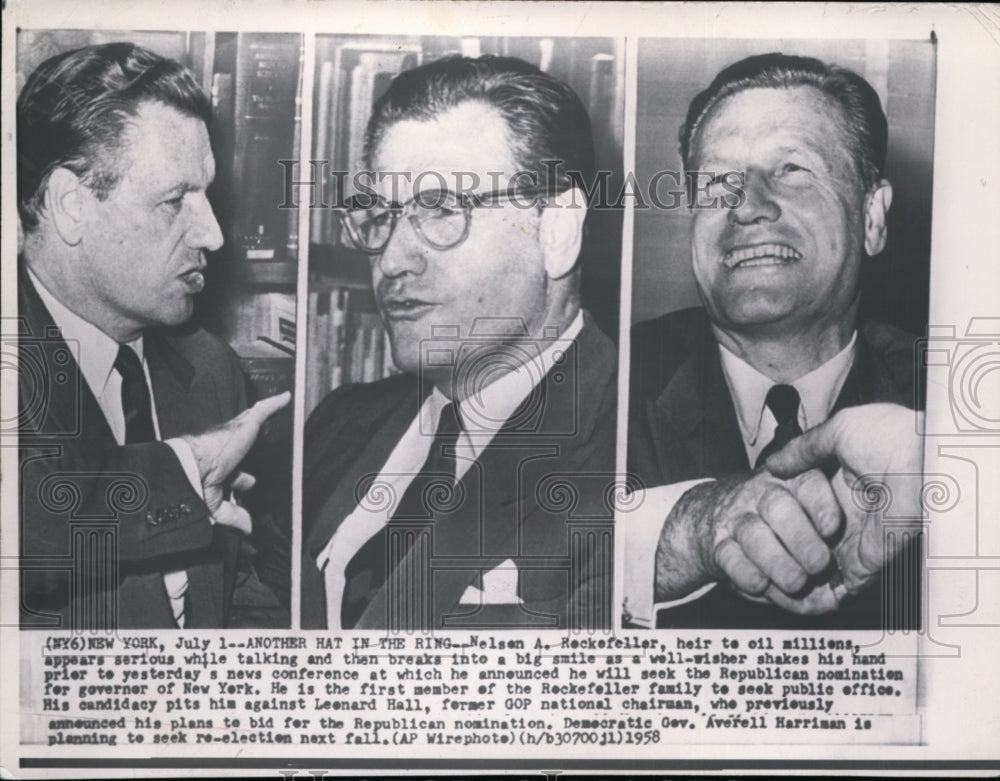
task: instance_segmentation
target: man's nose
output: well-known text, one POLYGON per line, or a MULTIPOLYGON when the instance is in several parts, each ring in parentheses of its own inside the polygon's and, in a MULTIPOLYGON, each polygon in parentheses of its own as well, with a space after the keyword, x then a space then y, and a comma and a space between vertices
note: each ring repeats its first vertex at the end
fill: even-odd
POLYGON ((223 245, 224 241, 222 232, 207 197, 204 193, 194 194, 191 223, 186 234, 186 243, 193 249, 212 251, 219 249, 223 245))
POLYGON ((745 225, 776 221, 781 215, 781 210, 775 198, 767 175, 753 170, 748 170, 745 175, 743 187, 745 199, 742 205, 729 211, 729 219, 731 223, 745 225))
POLYGON ((394 230, 386 246, 378 258, 377 262, 379 270, 383 276, 393 278, 405 273, 422 274, 426 269, 428 261, 427 255, 429 248, 421 241, 409 219, 402 216, 397 222, 394 230))

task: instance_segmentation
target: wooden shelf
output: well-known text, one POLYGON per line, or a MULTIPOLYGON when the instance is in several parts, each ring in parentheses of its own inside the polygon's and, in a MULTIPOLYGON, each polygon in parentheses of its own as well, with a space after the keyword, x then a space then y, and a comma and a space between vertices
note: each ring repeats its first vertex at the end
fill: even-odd
POLYGON ((236 276, 238 283, 250 286, 270 286, 295 287, 297 283, 297 263, 292 261, 264 262, 244 261, 237 267, 236 276))
POLYGON ((354 248, 319 244, 310 244, 310 290, 325 290, 334 287, 346 287, 362 289, 371 289, 371 271, 369 257, 364 253, 354 248))

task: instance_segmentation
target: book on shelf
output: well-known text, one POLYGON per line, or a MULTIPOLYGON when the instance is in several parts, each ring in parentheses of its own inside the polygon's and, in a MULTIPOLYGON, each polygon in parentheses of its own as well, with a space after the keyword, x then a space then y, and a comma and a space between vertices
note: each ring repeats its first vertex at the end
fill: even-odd
POLYGON ((238 33, 236 39, 234 109, 235 143, 233 163, 235 204, 232 229, 233 244, 240 259, 251 261, 278 261, 287 259, 290 221, 288 210, 277 208, 284 200, 284 169, 279 161, 298 158, 295 143, 296 92, 300 85, 301 36, 296 34, 238 33))
POLYGON ((294 355, 290 355, 277 347, 261 340, 249 343, 235 344, 234 348, 239 356, 241 365, 250 387, 251 402, 286 391, 291 391, 294 387, 295 364, 294 355))
POLYGON ((260 341, 274 345, 287 354, 294 354, 296 329, 296 299, 294 293, 275 291, 264 292, 244 290, 235 295, 229 316, 230 321, 227 330, 231 342, 235 345, 255 344, 260 341))
POLYGON ((308 303, 309 322, 306 367, 306 411, 311 411, 327 393, 343 384, 376 381, 394 372, 383 326, 375 306, 374 295, 370 289, 352 284, 332 286, 310 292, 308 303))
MULTIPOLYGON (((297 72, 297 83, 294 94, 294 111, 292 141, 292 151, 297 156, 301 147, 302 127, 302 115, 304 64, 304 45, 300 44, 297 72)), ((290 260, 298 258, 299 242, 299 209, 290 207, 287 211, 288 224, 285 257, 290 260)))
MULTIPOLYGON (((324 200, 327 204, 337 205, 356 192, 352 181, 355 174, 364 170, 363 155, 366 126, 374 104, 385 92, 395 75, 419 65, 422 55, 421 46, 394 40, 379 41, 352 41, 334 42, 318 48, 317 80, 315 142, 314 159, 328 162, 324 172, 328 178, 325 183, 339 189, 326 192, 324 200), (346 172, 346 176, 334 176, 335 172, 346 172)), ((334 245, 349 244, 341 235, 335 215, 325 208, 312 222, 310 238, 313 243, 334 245)))
POLYGON ((240 357, 242 368, 249 382, 252 400, 256 400, 294 388, 295 358, 296 305, 294 294, 275 292, 248 294, 237 306, 235 317, 236 327, 233 333, 233 348, 240 357))

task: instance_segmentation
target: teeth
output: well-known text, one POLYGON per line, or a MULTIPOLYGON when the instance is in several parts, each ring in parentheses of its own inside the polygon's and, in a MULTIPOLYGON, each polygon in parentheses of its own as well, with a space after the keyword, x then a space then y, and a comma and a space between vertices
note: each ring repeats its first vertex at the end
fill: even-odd
POLYGON ((801 256, 797 251, 786 245, 780 244, 763 244, 754 246, 737 248, 727 253, 723 261, 730 269, 737 265, 754 266, 771 265, 780 263, 787 260, 800 260, 801 256), (762 262, 749 262, 758 260, 762 262))

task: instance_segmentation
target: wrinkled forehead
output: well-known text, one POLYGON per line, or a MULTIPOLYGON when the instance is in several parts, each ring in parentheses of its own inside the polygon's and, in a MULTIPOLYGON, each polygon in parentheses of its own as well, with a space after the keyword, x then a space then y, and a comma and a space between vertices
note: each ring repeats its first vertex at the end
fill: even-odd
POLYGON ((373 152, 371 161, 378 194, 392 200, 406 200, 415 192, 444 188, 459 191, 485 191, 504 184, 516 174, 518 169, 506 121, 494 107, 478 101, 467 101, 428 120, 402 119, 388 126, 373 152))
POLYGON ((214 179, 215 165, 208 129, 201 118, 189 115, 158 101, 147 101, 140 104, 134 116, 129 118, 123 130, 119 148, 115 152, 127 178, 130 174, 188 180, 197 185, 214 179))
POLYGON ((702 119, 692 140, 691 160, 696 166, 717 155, 761 153, 771 147, 802 147, 854 165, 853 140, 844 111, 837 101, 810 84, 790 87, 750 87, 727 96, 714 105, 702 119))

